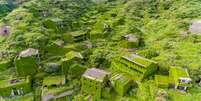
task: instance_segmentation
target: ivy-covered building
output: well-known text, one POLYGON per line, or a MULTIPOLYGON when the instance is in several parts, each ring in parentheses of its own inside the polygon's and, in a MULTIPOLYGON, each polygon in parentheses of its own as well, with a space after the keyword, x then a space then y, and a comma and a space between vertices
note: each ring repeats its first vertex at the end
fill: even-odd
POLYGON ((69 87, 65 85, 66 81, 65 80, 65 76, 63 75, 58 75, 56 76, 48 76, 43 79, 43 84, 41 97, 42 101, 70 101, 72 95, 74 91, 73 92, 72 87, 69 87))
POLYGON ((187 70, 188 69, 184 69, 180 67, 171 67, 169 71, 169 74, 170 86, 174 86, 175 89, 183 90, 185 91, 190 87, 191 87, 192 84, 191 83, 192 80, 191 79, 187 70))
POLYGON ((83 59, 83 55, 82 57, 81 53, 75 51, 71 51, 69 52, 65 55, 65 57, 61 60, 62 62, 62 73, 68 78, 80 77, 84 72, 86 69, 86 67, 82 65, 83 59))
POLYGON ((130 90, 132 89, 129 89, 135 85, 133 84, 135 84, 133 80, 129 78, 122 74, 116 73, 110 78, 110 79, 112 86, 117 94, 121 96, 127 95, 125 94, 130 90))
POLYGON ((49 19, 50 18, 46 19, 43 21, 44 28, 45 26, 46 28, 54 30, 56 32, 61 32, 64 27, 65 27, 63 23, 63 20, 59 18, 51 18, 49 19))
POLYGON ((189 75, 187 70, 180 67, 171 67, 169 71, 169 76, 156 75, 155 78, 156 85, 161 88, 169 88, 167 87, 177 89, 183 91, 187 91, 188 88, 191 87, 192 84, 191 83, 192 81, 189 75))
POLYGON ((88 35, 87 34, 86 32, 81 31, 77 31, 75 32, 71 32, 70 35, 71 35, 74 42, 78 42, 87 40, 88 35))
POLYGON ((121 40, 121 43, 122 47, 129 48, 134 48, 138 47, 140 42, 139 43, 139 39, 136 35, 130 34, 123 36, 123 40, 121 40))
POLYGON ((64 41, 62 40, 54 40, 56 41, 51 41, 50 44, 49 44, 45 47, 46 49, 45 50, 47 51, 48 55, 64 55, 66 52, 64 46, 64 41))
POLYGON ((169 86, 169 76, 157 75, 155 75, 155 82, 158 87, 163 88, 168 88, 169 86))
POLYGON ((0 63, 0 71, 3 71, 9 68, 12 64, 12 60, 10 59, 4 59, 6 60, 1 60, 0 63))
POLYGON ((126 55, 125 55, 118 57, 115 58, 112 63, 111 68, 116 71, 121 72, 133 79, 135 80, 139 80, 140 81, 149 76, 153 74, 157 71, 158 67, 156 62, 145 58, 135 54, 128 54, 126 55))
POLYGON ((110 73, 106 71, 94 68, 89 68, 91 69, 86 70, 84 74, 82 75, 81 82, 82 84, 81 91, 84 95, 85 93, 91 101, 100 101, 101 98, 103 94, 102 93, 104 89, 109 84, 107 84, 108 82, 110 77, 110 73))
POLYGON ((39 55, 39 51, 37 49, 29 48, 21 52, 20 53, 15 59, 15 65, 17 73, 19 76, 23 76, 32 75, 36 73, 38 68, 38 63, 40 60, 39 55))
MULTIPOLYGON (((45 47, 44 51, 45 49, 45 51, 48 55, 49 56, 62 56, 69 52, 73 50, 78 50, 77 47, 77 45, 73 43, 67 42, 64 40, 54 40, 56 41, 52 41, 46 46, 45 47)), ((68 40, 67 38, 66 40, 68 40)))
POLYGON ((29 77, 25 77, 27 78, 15 78, 11 79, 3 80, 0 81, 0 96, 5 97, 12 97, 24 95, 32 91, 31 85, 31 81, 30 81, 29 77))
POLYGON ((51 86, 57 86, 64 85, 66 83, 65 80, 65 76, 61 75, 56 76, 58 75, 54 76, 48 76, 43 79, 43 86, 46 87, 50 87, 51 89, 51 86))

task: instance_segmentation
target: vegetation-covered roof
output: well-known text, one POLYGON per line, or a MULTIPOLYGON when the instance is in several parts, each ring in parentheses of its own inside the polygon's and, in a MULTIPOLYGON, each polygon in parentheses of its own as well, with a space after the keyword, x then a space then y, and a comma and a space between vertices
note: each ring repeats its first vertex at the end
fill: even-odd
POLYGON ((169 76, 157 75, 155 75, 155 81, 157 85, 157 86, 161 87, 160 86, 164 87, 168 87, 169 83, 169 76))
POLYGON ((70 35, 72 35, 74 37, 80 36, 86 34, 85 32, 81 31, 74 31, 76 32, 71 32, 70 35))
POLYGON ((5 88, 19 85, 26 83, 29 83, 29 80, 25 78, 15 78, 17 79, 13 78, 11 79, 5 80, 1 80, 0 83, 0 88, 5 88))
POLYGON ((60 76, 48 76, 43 79, 43 86, 50 86, 55 85, 59 86, 60 85, 64 85, 65 83, 65 76, 64 75, 62 76, 58 75, 60 76))
POLYGON ((172 72, 176 79, 179 79, 179 77, 184 77, 189 78, 190 77, 188 72, 187 69, 184 69, 180 67, 171 67, 170 70, 171 74, 172 72))
POLYGON ((83 59, 83 55, 82 57, 81 53, 73 51, 71 51, 66 54, 64 59, 62 60, 70 60, 74 58, 78 58, 83 59))
POLYGON ((155 64, 157 63, 153 61, 140 56, 136 54, 129 54, 122 57, 134 63, 135 64, 136 64, 145 68, 151 65, 151 64, 155 64))
POLYGON ((122 74, 116 73, 118 74, 116 74, 111 77, 111 81, 118 82, 118 84, 123 85, 123 86, 127 84, 132 81, 131 79, 122 74))

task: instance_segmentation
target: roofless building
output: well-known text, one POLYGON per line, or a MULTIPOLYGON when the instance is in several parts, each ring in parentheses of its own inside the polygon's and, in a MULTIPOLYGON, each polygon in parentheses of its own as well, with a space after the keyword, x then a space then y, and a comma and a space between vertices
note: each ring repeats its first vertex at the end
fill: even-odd
POLYGON ((126 55, 125 55, 115 58, 113 62, 112 63, 112 69, 117 70, 115 71, 121 72, 125 74, 131 78, 135 80, 139 80, 140 81, 149 76, 153 74, 158 68, 157 63, 153 61, 140 56, 135 54, 128 54, 126 55))

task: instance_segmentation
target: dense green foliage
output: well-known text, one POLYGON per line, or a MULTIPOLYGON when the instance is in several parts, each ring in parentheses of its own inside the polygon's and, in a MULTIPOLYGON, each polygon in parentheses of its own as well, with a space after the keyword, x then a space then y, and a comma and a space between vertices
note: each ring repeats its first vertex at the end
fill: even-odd
MULTIPOLYGON (((12 58, 21 51, 30 47, 33 48, 40 49, 42 60, 41 66, 44 65, 46 73, 51 73, 58 70, 59 66, 52 64, 43 64, 43 62, 51 63, 59 60, 63 56, 49 56, 46 52, 46 46, 50 45, 54 41, 62 39, 65 39, 65 34, 77 31, 85 32, 91 36, 87 39, 92 43, 92 48, 87 50, 82 51, 86 63, 81 63, 87 67, 109 68, 113 57, 117 54, 121 54, 127 51, 135 52, 147 58, 152 59, 158 62, 160 68, 159 69, 158 74, 168 74, 169 66, 178 66, 186 68, 190 71, 190 75, 193 79, 193 86, 190 90, 189 94, 185 94, 171 90, 165 89, 168 94, 169 95, 164 97, 158 96, 157 88, 152 81, 146 81, 140 84, 137 94, 133 94, 134 98, 140 101, 152 101, 159 97, 166 100, 157 100, 160 101, 199 101, 201 98, 201 88, 196 81, 201 79, 201 45, 200 43, 201 39, 200 35, 196 35, 188 32, 189 25, 194 21, 201 18, 201 0, 20 0, 14 4, 18 4, 15 9, 13 3, 4 4, 0 4, 0 27, 6 25, 11 27, 11 35, 6 37, 0 36, 0 53, 5 55, 6 53, 6 58, 12 58), (133 34, 140 38, 140 45, 135 49, 125 49, 121 46, 122 36, 127 35, 128 34, 133 34), (44 24, 48 23, 49 27, 44 24)), ((0 79, 6 78, 16 75, 13 63, 10 69, 4 71, 0 71, 0 79)), ((74 50, 83 50, 74 47, 83 46, 82 43, 69 43, 72 45, 74 50)), ((0 60, 3 61, 5 56, 0 55, 0 60)))

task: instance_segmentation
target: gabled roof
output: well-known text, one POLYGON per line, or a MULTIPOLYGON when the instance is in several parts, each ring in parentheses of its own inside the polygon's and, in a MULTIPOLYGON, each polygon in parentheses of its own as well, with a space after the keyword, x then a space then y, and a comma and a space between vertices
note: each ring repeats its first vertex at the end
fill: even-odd
POLYGON ((125 35, 124 37, 127 41, 131 42, 135 42, 139 40, 138 39, 135 35, 131 34, 127 34, 129 35, 125 35))
POLYGON ((64 45, 64 41, 62 40, 57 40, 53 42, 55 44, 61 47, 64 45))
POLYGON ((73 51, 71 51, 66 54, 64 59, 62 60, 65 61, 70 60, 74 58, 78 58, 83 59, 83 55, 82 57, 81 53, 73 51))
POLYGON ((71 36, 75 37, 86 34, 85 32, 81 31, 74 31, 76 32, 71 32, 70 35, 73 35, 71 36))
POLYGON ((106 76, 110 75, 110 73, 106 71, 95 68, 89 68, 91 69, 87 69, 83 75, 83 77, 94 80, 101 82, 103 82, 106 76))
POLYGON ((19 57, 27 57, 37 55, 39 54, 39 51, 37 49, 29 48, 25 50, 21 52, 20 51, 19 57))
POLYGON ((49 18, 44 21, 51 21, 56 23, 57 22, 62 22, 62 19, 58 18, 49 18))

